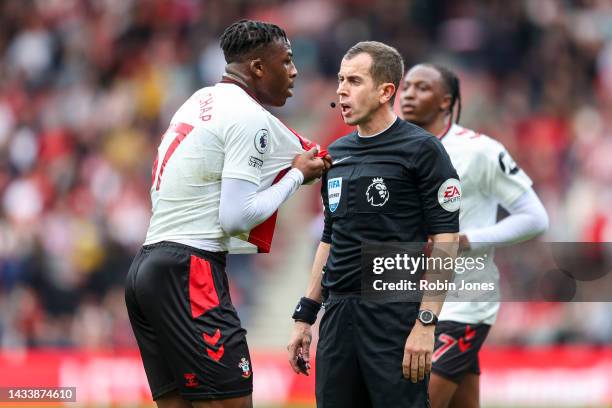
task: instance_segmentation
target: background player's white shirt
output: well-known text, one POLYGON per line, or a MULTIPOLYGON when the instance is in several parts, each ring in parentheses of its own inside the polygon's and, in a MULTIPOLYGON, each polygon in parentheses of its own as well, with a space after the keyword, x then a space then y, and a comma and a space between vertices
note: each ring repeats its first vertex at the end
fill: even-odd
POLYGON ((183 104, 172 118, 170 128, 163 136, 153 170, 153 182, 151 190, 152 214, 145 244, 150 244, 166 240, 185 243, 205 249, 228 250, 232 252, 257 252, 257 246, 248 242, 249 232, 232 238, 224 232, 219 221, 219 206, 222 177, 241 179, 257 184, 260 191, 269 187, 282 170, 289 167, 295 155, 303 152, 302 142, 295 134, 237 85, 226 83, 220 83, 213 86, 200 89, 183 104))
MULTIPOLYGON (((460 231, 464 232, 490 226, 496 224, 498 205, 508 206, 531 188, 532 181, 515 163, 502 144, 486 136, 454 124, 441 140, 448 153, 461 181, 462 193, 460 212, 460 231)), ((481 301, 456 301, 465 298, 466 291, 449 291, 440 315, 440 320, 449 320, 467 323, 480 323, 493 324, 499 308, 499 272, 493 260, 494 251, 492 247, 470 251, 469 257, 485 257, 485 267, 481 270, 472 269, 461 274, 456 274, 455 281, 459 287, 461 279, 467 282, 494 282, 495 290, 490 292, 479 292, 481 301)))

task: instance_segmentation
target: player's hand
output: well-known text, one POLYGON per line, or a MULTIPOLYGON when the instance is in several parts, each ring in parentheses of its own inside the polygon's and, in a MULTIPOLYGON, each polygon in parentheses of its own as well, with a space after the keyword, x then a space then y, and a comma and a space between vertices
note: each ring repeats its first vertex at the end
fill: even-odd
POLYGON ((311 340, 312 340, 311 325, 307 323, 296 321, 294 324, 293 330, 290 341, 287 346, 289 363, 296 374, 302 373, 307 376, 309 375, 310 366, 309 355, 311 340))
POLYGON ((321 158, 317 157, 318 151, 317 147, 313 147, 312 149, 295 156, 292 163, 292 167, 301 171, 304 176, 304 184, 314 179, 321 177, 322 173, 328 169, 325 158, 321 158))
POLYGON ((435 339, 435 325, 424 326, 417 320, 406 341, 402 365, 403 376, 415 383, 424 379, 426 375, 431 372, 432 360, 432 356, 435 339))
POLYGON ((332 165, 332 157, 328 154, 327 154, 321 159, 323 160, 325 165, 324 172, 327 172, 332 165))

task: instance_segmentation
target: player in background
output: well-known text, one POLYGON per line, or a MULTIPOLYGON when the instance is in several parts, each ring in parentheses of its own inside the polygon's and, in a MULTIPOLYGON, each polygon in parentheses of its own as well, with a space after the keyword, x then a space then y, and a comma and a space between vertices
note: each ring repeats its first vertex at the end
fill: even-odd
MULTIPOLYGON (((404 119, 420 126, 441 140, 459 175, 462 187, 462 197, 460 209, 460 247, 465 256, 484 256, 488 260, 483 271, 471 270, 455 276, 455 281, 478 282, 493 282, 498 290, 499 274, 493 259, 493 247, 527 240, 543 233, 548 228, 548 217, 545 209, 531 186, 531 180, 516 164, 502 144, 484 135, 458 125, 461 109, 459 78, 445 67, 432 64, 422 64, 412 67, 405 76, 400 98, 401 113, 404 119), (511 214, 497 223, 498 204, 511 214)), ((433 408, 453 407, 468 408, 479 406, 479 369, 478 353, 499 310, 499 293, 496 289, 486 301, 469 301, 463 293, 456 298, 449 292, 441 312, 436 330, 436 343, 429 392, 433 408)))
POLYGON ((285 126, 261 105, 283 106, 290 95, 297 72, 293 62, 291 46, 284 31, 276 25, 242 19, 226 28, 220 40, 227 64, 223 80, 216 85, 198 90, 177 111, 161 141, 153 168, 151 194, 153 212, 145 242, 133 262, 126 280, 126 301, 131 324, 136 337, 153 397, 160 408, 197 407, 252 407, 252 369, 244 330, 230 299, 225 263, 227 251, 266 250, 265 242, 251 239, 251 230, 271 217, 282 203, 303 183, 320 176, 330 165, 329 156, 317 157, 317 148, 305 151, 309 144, 285 126))

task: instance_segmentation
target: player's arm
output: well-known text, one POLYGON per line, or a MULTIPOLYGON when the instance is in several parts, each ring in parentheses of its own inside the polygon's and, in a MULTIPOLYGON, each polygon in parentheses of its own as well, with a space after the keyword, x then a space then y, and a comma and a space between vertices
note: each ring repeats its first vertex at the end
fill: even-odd
POLYGON ((327 161, 316 157, 317 152, 315 148, 296 156, 293 161, 291 170, 277 183, 262 191, 258 191, 260 184, 262 166, 267 158, 273 134, 268 132, 266 118, 258 111, 244 113, 240 119, 227 125, 221 132, 224 145, 224 162, 223 166, 219 218, 222 228, 230 235, 248 231, 268 218, 296 191, 303 182, 320 176, 330 165, 327 161))
MULTIPOLYGON (((457 254, 459 235, 459 210, 461 195, 461 187, 455 170, 448 155, 438 140, 430 137, 423 145, 414 164, 427 229, 431 242, 430 258, 455 258, 457 254)), ((406 340, 402 365, 404 378, 409 378, 413 382, 422 381, 431 370, 431 361, 434 345, 435 324, 446 296, 446 290, 425 291, 419 309, 419 316, 406 340)), ((428 262, 426 271, 421 279, 430 282, 453 282, 453 272, 452 268, 446 269, 429 269, 450 264, 446 262, 428 262)))
POLYGON ((533 189, 531 179, 516 164, 504 148, 500 145, 499 148, 491 152, 484 152, 481 161, 485 167, 483 171, 483 178, 485 182, 481 185, 487 189, 486 194, 493 197, 508 211, 509 215, 494 225, 476 229, 467 229, 460 234, 461 249, 474 249, 493 245, 500 246, 522 242, 533 238, 543 233, 548 229, 549 219, 545 208, 533 189))

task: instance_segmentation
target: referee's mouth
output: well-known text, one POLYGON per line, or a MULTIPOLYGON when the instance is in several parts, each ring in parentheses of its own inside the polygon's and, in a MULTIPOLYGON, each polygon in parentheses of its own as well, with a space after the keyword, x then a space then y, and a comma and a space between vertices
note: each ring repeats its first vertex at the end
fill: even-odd
POLYGON ((340 103, 340 106, 343 117, 349 115, 352 110, 351 106, 348 104, 344 103, 340 103))

